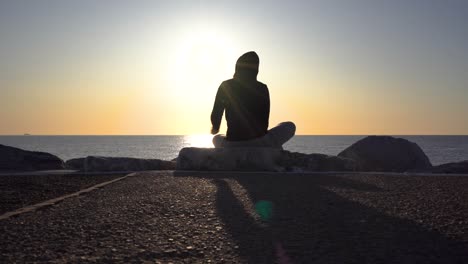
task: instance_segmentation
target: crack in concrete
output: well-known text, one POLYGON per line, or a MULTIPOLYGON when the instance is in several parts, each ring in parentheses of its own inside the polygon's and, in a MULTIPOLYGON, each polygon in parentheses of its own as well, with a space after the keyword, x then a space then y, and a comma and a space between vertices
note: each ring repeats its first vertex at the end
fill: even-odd
POLYGON ((67 199, 79 196, 93 191, 104 187, 108 185, 125 179, 137 175, 137 173, 131 173, 122 177, 105 182, 97 184, 88 188, 79 191, 74 193, 65 195, 55 198, 39 203, 23 207, 13 211, 5 213, 0 216, 0 221, 3 220, 26 213, 31 212, 42 209, 45 207, 51 206, 59 203, 67 199))

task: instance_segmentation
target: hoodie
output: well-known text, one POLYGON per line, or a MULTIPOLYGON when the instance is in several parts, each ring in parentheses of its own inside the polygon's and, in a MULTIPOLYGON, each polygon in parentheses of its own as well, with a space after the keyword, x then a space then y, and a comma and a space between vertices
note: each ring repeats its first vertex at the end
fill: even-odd
POLYGON ((234 78, 222 82, 217 92, 211 116, 211 121, 214 129, 219 130, 223 114, 225 112, 227 127, 226 139, 229 141, 238 141, 254 139, 266 135, 268 128, 269 120, 270 104, 268 87, 257 80, 259 61, 258 55, 254 52, 248 52, 239 57, 236 63, 234 78))

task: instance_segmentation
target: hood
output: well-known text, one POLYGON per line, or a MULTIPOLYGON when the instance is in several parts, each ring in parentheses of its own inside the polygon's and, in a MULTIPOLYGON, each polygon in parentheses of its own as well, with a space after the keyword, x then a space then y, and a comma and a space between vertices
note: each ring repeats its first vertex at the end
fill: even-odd
POLYGON ((237 79, 244 81, 256 81, 257 79, 259 64, 259 58, 257 54, 253 51, 251 51, 246 53, 239 57, 236 63, 235 70, 234 78, 237 79))

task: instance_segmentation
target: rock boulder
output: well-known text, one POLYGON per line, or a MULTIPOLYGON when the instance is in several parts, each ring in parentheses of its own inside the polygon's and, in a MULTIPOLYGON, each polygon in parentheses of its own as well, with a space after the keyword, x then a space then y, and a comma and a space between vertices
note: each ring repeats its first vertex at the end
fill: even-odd
POLYGON ((0 170, 9 171, 20 171, 43 170, 53 170, 64 169, 64 163, 61 159, 56 156, 49 153, 32 151, 23 150, 18 148, 2 145, 0 145, 0 170))
POLYGON ((449 163, 444 164, 432 167, 432 171, 434 173, 445 173, 468 174, 468 160, 465 160, 465 161, 449 163))
POLYGON ((396 138, 388 136, 369 136, 360 140, 337 155, 340 157, 347 158, 355 160, 359 171, 374 171, 395 172, 416 171, 420 170, 422 171, 430 169, 432 166, 428 158, 422 150, 417 144, 401 138, 396 138))

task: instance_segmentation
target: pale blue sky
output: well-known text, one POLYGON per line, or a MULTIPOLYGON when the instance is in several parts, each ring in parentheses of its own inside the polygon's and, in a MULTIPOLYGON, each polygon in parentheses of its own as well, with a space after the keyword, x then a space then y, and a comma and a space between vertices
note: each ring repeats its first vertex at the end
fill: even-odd
MULTIPOLYGON (((207 119, 213 98, 198 97, 203 106, 190 105, 190 98, 180 101, 177 96, 193 92, 182 90, 180 94, 168 92, 173 81, 168 72, 182 42, 191 42, 183 37, 191 32, 212 31, 231 47, 223 63, 233 65, 237 57, 247 50, 256 50, 261 58, 260 79, 269 85, 273 98, 272 123, 287 119, 297 121, 300 134, 468 134, 468 1, 454 0, 332 1, 182 1, 37 1, 5 0, 0 2, 0 103, 3 107, 0 134, 13 134, 27 132, 42 134, 173 134, 199 133, 210 124, 207 119), (135 116, 162 115, 167 112, 184 123, 194 120, 191 128, 173 124, 173 120, 161 119, 157 125, 146 125, 151 118, 135 121, 135 116), (188 118, 179 108, 189 106, 199 109, 195 116, 188 118), (86 126, 87 122, 104 124, 107 116, 113 122, 93 130, 86 126), (84 108, 96 111, 96 118, 90 121, 89 113, 80 115, 84 108), (122 109, 125 104, 126 110, 103 112, 98 105, 107 102, 106 109, 122 109), (67 116, 73 116, 76 126, 67 125, 67 116), (146 96, 151 88, 151 100, 146 96), (128 96, 134 101, 125 101, 128 96)), ((209 77, 199 83, 207 86, 202 95, 214 95, 219 81, 229 78, 232 73, 225 70, 221 76, 209 77)))

